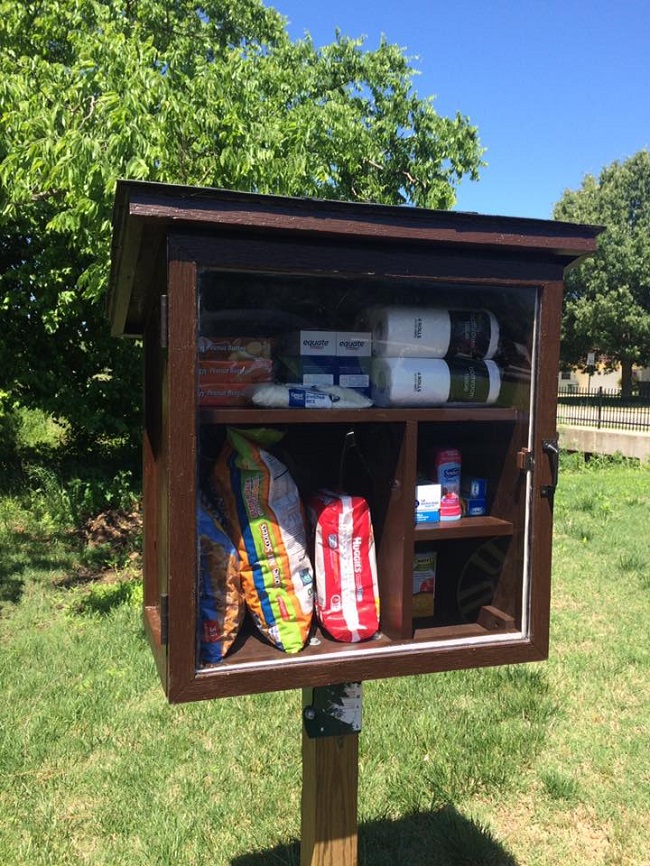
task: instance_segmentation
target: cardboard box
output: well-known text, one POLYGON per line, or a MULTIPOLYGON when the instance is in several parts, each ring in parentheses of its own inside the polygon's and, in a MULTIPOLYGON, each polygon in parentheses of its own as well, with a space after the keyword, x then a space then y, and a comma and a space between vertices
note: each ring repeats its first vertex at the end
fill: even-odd
POLYGON ((199 354, 203 359, 226 360, 248 360, 260 358, 270 359, 272 352, 272 339, 267 337, 229 337, 199 337, 197 346, 199 354))
POLYGON ((361 358, 367 358, 371 357, 372 337, 371 332, 359 331, 338 331, 336 335, 336 353, 337 357, 361 358))
POLYGON ((485 499, 479 498, 469 499, 461 496, 461 504, 463 516, 471 517, 474 516, 482 516, 487 514, 487 505, 485 499))
POLYGON ((204 386, 215 383, 271 382, 273 378, 273 363, 270 359, 264 358, 245 360, 220 360, 204 359, 199 357, 198 370, 199 385, 204 386))
POLYGON ((336 357, 336 331, 320 330, 301 330, 288 334, 282 351, 288 356, 325 357, 336 357))
POLYGON ((325 356, 321 357, 301 356, 294 357, 281 357, 280 362, 279 377, 286 382, 314 385, 338 385, 342 387, 350 388, 369 396, 370 388, 370 378, 367 368, 360 360, 353 357, 341 357, 325 356))
POLYGON ((481 516, 487 514, 486 496, 487 496, 487 480, 483 478, 479 478, 470 476, 463 476, 461 480, 461 503, 463 515, 468 517, 477 516, 481 516))
POLYGON ((416 551, 414 555, 413 568, 413 585, 412 614, 414 618, 432 616, 434 612, 435 585, 437 566, 437 553, 433 551, 416 551))
POLYGON ((440 521, 441 484, 417 484, 415 492, 415 523, 436 523, 440 521))
POLYGON ((469 499, 485 499, 487 496, 487 480, 483 478, 479 478, 470 476, 461 476, 461 487, 460 489, 461 495, 469 499))
POLYGON ((249 384, 215 383, 204 385, 199 384, 197 401, 199 406, 232 407, 241 407, 251 405, 252 390, 256 386, 249 384))
POLYGON ((305 356, 281 357, 278 373, 280 379, 286 382, 309 385, 336 385, 336 358, 332 356, 317 357, 305 356))

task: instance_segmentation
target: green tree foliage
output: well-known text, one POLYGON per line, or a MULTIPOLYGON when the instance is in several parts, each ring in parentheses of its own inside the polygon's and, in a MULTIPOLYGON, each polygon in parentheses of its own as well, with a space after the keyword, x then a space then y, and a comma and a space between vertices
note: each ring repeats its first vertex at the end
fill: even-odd
POLYGON ((598 178, 587 175, 578 191, 566 191, 553 212, 556 219, 605 225, 606 232, 600 237, 599 253, 568 273, 563 316, 562 357, 567 364, 584 363, 589 350, 604 356, 610 369, 621 364, 623 391, 630 392, 632 365, 650 365, 650 151, 643 149, 622 163, 615 162, 603 169, 598 178))
POLYGON ((78 437, 123 436, 137 427, 140 390, 138 348, 109 338, 101 303, 107 282, 111 229, 111 206, 117 177, 284 194, 448 208, 454 204, 456 185, 465 174, 476 180, 482 157, 476 129, 462 116, 439 117, 430 99, 419 99, 413 88, 413 70, 400 48, 385 41, 374 52, 339 34, 333 43, 318 49, 309 37, 295 42, 288 38, 283 17, 257 0, 13 0, 0 0, 0 328, 0 389, 25 405, 36 405, 68 419, 78 437))

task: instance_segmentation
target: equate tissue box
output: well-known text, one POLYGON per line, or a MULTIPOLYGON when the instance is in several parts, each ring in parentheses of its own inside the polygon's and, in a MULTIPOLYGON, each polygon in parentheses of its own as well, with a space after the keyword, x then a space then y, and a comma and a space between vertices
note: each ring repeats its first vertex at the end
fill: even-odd
POLYGON ((357 358, 364 357, 371 357, 372 336, 370 332, 358 331, 338 331, 336 335, 336 356, 341 357, 357 358))
POLYGON ((336 357, 336 350, 337 332, 325 330, 301 330, 289 334, 285 346, 285 351, 287 355, 318 357, 336 357))

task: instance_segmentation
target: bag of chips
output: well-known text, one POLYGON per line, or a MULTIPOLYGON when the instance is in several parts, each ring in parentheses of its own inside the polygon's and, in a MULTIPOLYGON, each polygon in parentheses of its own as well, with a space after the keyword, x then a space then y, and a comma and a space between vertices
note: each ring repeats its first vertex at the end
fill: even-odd
POLYGON ((237 637, 245 612, 245 604, 241 588, 239 555, 226 534, 217 515, 202 501, 197 506, 197 526, 199 574, 197 616, 197 624, 200 664, 206 666, 221 662, 237 637))
POLYGON ((228 527, 240 557, 242 586, 247 607, 261 633, 277 647, 289 653, 297 652, 303 648, 309 634, 313 611, 313 571, 308 555, 304 513, 297 488, 285 464, 266 449, 283 438, 282 432, 268 428, 237 429, 228 427, 226 442, 215 465, 212 479, 216 494, 224 504, 228 527))

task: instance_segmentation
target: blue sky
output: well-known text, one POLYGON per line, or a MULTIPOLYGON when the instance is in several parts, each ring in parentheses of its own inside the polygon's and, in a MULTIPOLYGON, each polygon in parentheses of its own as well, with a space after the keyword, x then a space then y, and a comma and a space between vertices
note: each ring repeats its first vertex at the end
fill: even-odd
POLYGON ((551 219, 553 206, 567 188, 578 189, 585 173, 595 174, 615 160, 622 161, 639 150, 650 147, 650 0, 429 0, 265 0, 289 19, 288 31, 295 40, 309 31, 317 46, 333 41, 336 27, 349 37, 365 36, 368 49, 376 47, 382 34, 405 49, 419 73, 414 82, 419 97, 434 96, 437 113, 453 117, 458 110, 478 127, 487 165, 478 184, 465 179, 459 189, 456 210, 551 219))

